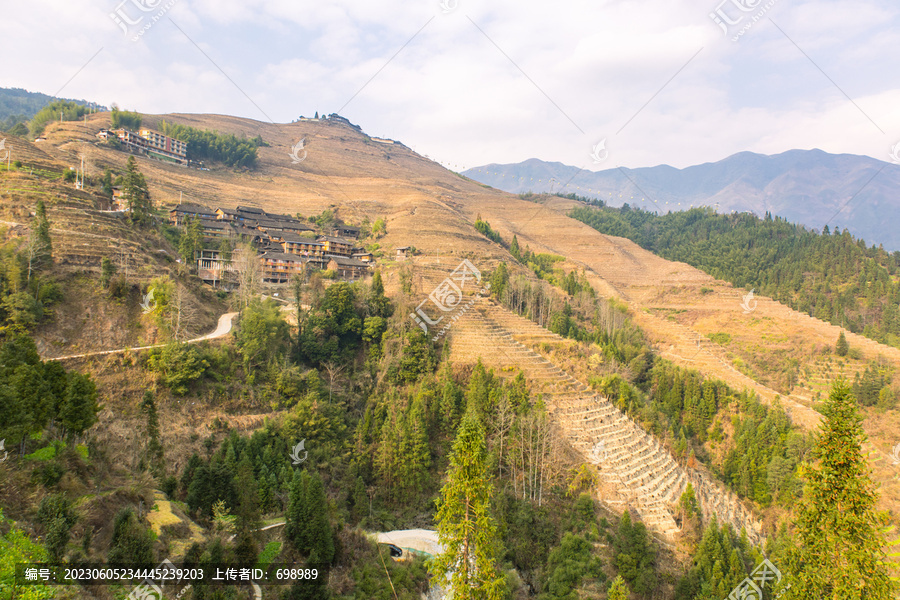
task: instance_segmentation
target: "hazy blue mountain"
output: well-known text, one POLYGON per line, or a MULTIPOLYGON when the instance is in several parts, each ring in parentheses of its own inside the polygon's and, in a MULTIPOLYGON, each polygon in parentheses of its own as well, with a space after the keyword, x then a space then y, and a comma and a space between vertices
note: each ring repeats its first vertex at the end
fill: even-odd
POLYGON ((679 169, 666 165, 635 169, 617 168, 594 172, 558 163, 531 159, 515 164, 491 164, 466 170, 463 175, 493 187, 514 193, 551 191, 603 199, 610 206, 630 205, 660 212, 684 210, 693 206, 717 207, 718 212, 751 211, 759 215, 769 212, 819 231, 825 225, 847 229, 870 244, 882 244, 887 250, 900 250, 900 229, 895 222, 900 216, 900 166, 865 156, 845 154, 835 155, 815 149, 789 151, 772 156, 746 152, 737 153, 720 161, 679 169))

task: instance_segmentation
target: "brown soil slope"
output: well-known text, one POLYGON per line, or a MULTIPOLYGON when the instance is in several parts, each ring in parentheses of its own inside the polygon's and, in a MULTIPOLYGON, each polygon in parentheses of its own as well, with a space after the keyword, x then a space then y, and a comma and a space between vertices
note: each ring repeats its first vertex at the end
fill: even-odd
MULTIPOLYGON (((520 245, 565 256, 564 269, 582 268, 600 293, 625 301, 660 353, 675 362, 724 380, 738 388, 753 388, 765 401, 781 401, 799 424, 812 429, 820 417, 813 409, 817 395, 826 394, 829 381, 841 374, 851 377, 869 360, 880 357, 900 368, 900 352, 851 334, 848 342, 862 352, 861 360, 838 360, 823 351, 838 337, 838 328, 797 313, 767 298, 753 298, 748 312, 741 306, 744 293, 685 264, 664 260, 623 239, 605 236, 564 215, 574 202, 557 198, 542 206, 486 187, 448 171, 402 145, 376 141, 355 128, 336 121, 308 121, 278 125, 215 115, 166 115, 166 120, 251 137, 259 135, 271 146, 259 148, 260 168, 243 173, 221 168, 201 172, 142 158, 138 161, 157 203, 170 206, 182 199, 214 206, 255 205, 270 211, 310 215, 332 207, 348 222, 385 217, 388 235, 379 242, 389 255, 395 246, 416 246, 430 263, 439 255, 441 268, 450 269, 464 256, 484 270, 509 254, 480 235, 471 226, 479 214, 507 240, 518 234, 520 245), (301 139, 305 139, 305 160, 294 164, 289 151, 301 139), (728 334, 729 342, 711 342, 709 334, 728 334)), ((96 130, 109 124, 107 114, 95 114, 83 122, 50 124, 40 151, 57 160, 75 161, 83 153, 89 174, 98 175, 107 165, 123 170, 127 154, 96 146, 96 130)), ((900 506, 899 467, 890 460, 890 449, 899 442, 896 410, 866 417, 873 469, 889 506, 900 506)), ((153 127, 164 117, 146 117, 145 124, 153 127)))

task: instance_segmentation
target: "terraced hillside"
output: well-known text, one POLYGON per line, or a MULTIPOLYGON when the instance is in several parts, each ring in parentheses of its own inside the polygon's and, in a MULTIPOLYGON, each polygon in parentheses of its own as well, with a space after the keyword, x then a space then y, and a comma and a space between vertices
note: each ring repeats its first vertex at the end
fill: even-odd
MULTIPOLYGON (((838 336, 839 328, 803 315, 762 296, 749 314, 741 308, 742 291, 684 264, 663 260, 625 239, 605 236, 564 214, 575 202, 558 198, 542 205, 494 190, 446 170, 400 144, 381 143, 339 121, 274 124, 214 115, 146 116, 145 124, 152 127, 161 118, 196 127, 251 137, 259 135, 270 145, 259 149, 259 169, 239 172, 219 167, 203 172, 138 157, 156 204, 170 207, 181 199, 218 206, 255 205, 274 212, 309 215, 330 208, 352 223, 384 217, 388 234, 379 240, 388 289, 398 289, 397 271, 404 263, 392 260, 394 246, 413 246, 419 251, 414 263, 440 259, 456 264, 465 256, 487 273, 498 260, 515 262, 502 247, 489 241, 471 227, 479 214, 508 244, 516 234, 521 246, 566 257, 562 268, 582 270, 599 294, 623 300, 660 355, 741 389, 754 389, 765 402, 781 401, 796 422, 811 430, 821 417, 815 412, 815 393, 823 390, 831 373, 817 367, 838 336), (309 156, 297 166, 289 157, 290 147, 303 137, 309 156), (734 339, 730 348, 709 342, 710 334, 727 333, 734 339)), ((99 176, 106 167, 123 170, 127 154, 96 145, 95 131, 110 124, 108 113, 97 113, 85 121, 48 124, 46 142, 17 150, 24 142, 8 140, 15 158, 72 165, 84 154, 88 176, 99 176)), ((863 424, 870 437, 871 465, 881 487, 882 507, 900 512, 900 469, 891 462, 891 450, 899 441, 900 413, 869 411, 863 424)), ((846 367, 848 375, 881 356, 900 373, 900 351, 848 333, 850 345, 860 350, 863 359, 846 367)), ((79 233, 70 240, 89 253, 92 237, 79 233)), ((93 233, 86 224, 96 222, 85 208, 78 232, 93 233)), ((418 285, 417 293, 429 293, 427 285, 418 285)))
POLYGON ((540 349, 570 342, 484 298, 480 298, 451 329, 451 360, 457 363, 473 363, 479 360, 503 373, 506 367, 521 369, 531 384, 533 392, 544 397, 551 417, 583 459, 596 465, 603 480, 601 494, 609 504, 624 504, 635 509, 650 529, 669 539, 679 531, 672 510, 690 480, 706 520, 715 515, 720 523, 731 523, 737 530, 746 529, 749 539, 757 544, 761 542, 761 526, 733 493, 716 484, 709 475, 678 463, 662 445, 608 401, 541 354, 540 349))

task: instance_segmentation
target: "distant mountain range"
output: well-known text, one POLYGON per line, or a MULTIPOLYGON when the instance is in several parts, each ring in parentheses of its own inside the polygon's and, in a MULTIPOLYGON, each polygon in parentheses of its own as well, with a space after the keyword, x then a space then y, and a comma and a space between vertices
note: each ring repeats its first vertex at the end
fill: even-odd
POLYGON ((870 244, 881 244, 889 251, 900 250, 900 228, 895 221, 900 215, 900 166, 865 156, 845 154, 836 155, 815 149, 790 151, 770 156, 745 151, 719 161, 679 169, 666 165, 638 169, 616 168, 595 172, 559 163, 531 159, 515 164, 491 164, 466 170, 463 175, 492 187, 515 193, 534 192, 557 192, 601 199, 611 206, 618 207, 624 204, 664 213, 699 206, 715 207, 719 212, 750 211, 760 216, 767 212, 820 231, 824 226, 845 228, 870 244))
MULTIPOLYGON (((32 92, 19 88, 0 88, 0 129, 6 129, 18 122, 24 122, 28 120, 50 102, 59 98, 38 92, 32 92)), ((108 110, 104 106, 84 100, 75 100, 63 98, 63 99, 100 110, 108 110)))

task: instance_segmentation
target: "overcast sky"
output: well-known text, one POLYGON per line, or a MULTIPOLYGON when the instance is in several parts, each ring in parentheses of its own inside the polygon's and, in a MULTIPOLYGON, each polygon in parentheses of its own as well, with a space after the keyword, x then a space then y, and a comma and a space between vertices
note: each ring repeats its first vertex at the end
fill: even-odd
POLYGON ((0 85, 112 104, 146 113, 219 113, 277 122, 337 111, 372 135, 393 138, 457 171, 489 162, 510 163, 533 157, 598 170, 619 166, 687 165, 715 161, 742 150, 772 154, 795 148, 819 148, 832 153, 864 154, 885 160, 900 137, 900 7, 895 0, 612 0, 589 0, 568 2, 444 0, 336 0, 124 0, 0 0, 4 57, 0 85))

